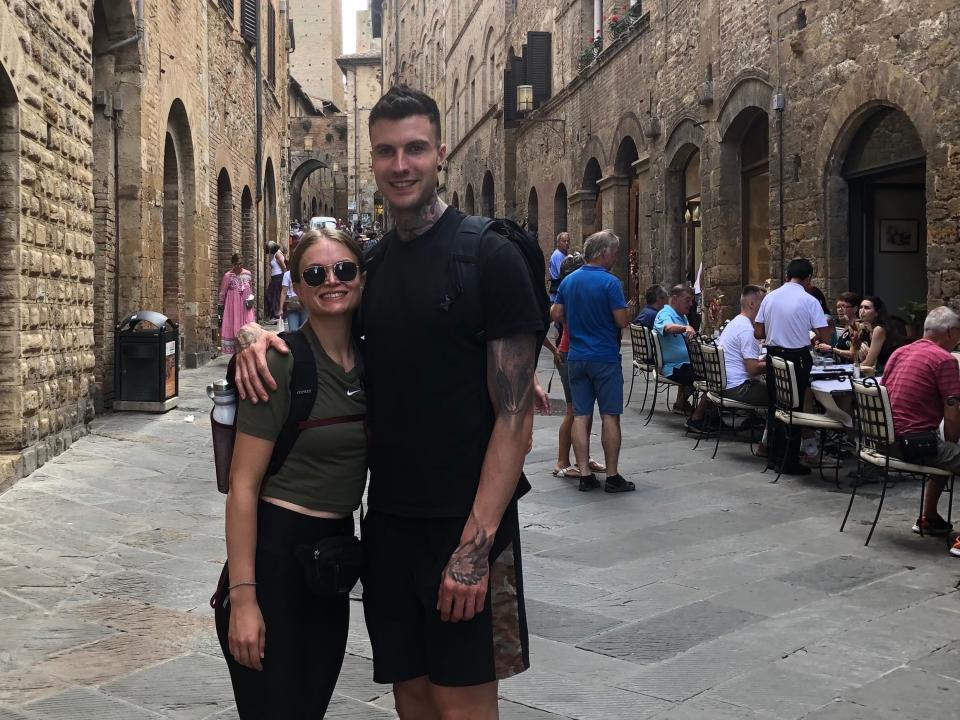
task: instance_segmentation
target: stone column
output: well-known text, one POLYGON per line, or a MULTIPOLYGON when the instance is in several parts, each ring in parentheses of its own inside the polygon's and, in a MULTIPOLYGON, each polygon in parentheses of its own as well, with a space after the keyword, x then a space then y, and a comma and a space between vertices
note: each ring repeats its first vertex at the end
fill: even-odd
POLYGON ((625 288, 628 284, 629 268, 628 254, 629 250, 629 218, 630 212, 629 203, 630 177, 612 175, 601 178, 598 183, 602 197, 602 227, 611 229, 620 239, 620 246, 616 262, 611 271, 623 282, 625 288))

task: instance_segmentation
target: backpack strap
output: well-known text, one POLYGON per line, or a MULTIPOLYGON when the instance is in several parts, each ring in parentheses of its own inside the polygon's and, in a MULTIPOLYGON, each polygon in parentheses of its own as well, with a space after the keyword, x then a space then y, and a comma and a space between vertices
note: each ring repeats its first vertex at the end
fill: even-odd
POLYGON ((477 331, 474 336, 478 343, 483 344, 485 334, 482 324, 482 309, 480 305, 480 275, 484 236, 497 225, 497 221, 479 216, 464 216, 451 243, 448 261, 448 283, 440 302, 440 309, 447 312, 455 301, 462 296, 470 303, 468 317, 476 318, 477 331))
POLYGON ((301 432, 301 423, 307 420, 314 406, 317 390, 316 363, 312 348, 301 331, 280 333, 280 336, 292 352, 294 363, 290 385, 290 404, 287 418, 274 447, 267 473, 268 477, 278 472, 286 460, 301 432))

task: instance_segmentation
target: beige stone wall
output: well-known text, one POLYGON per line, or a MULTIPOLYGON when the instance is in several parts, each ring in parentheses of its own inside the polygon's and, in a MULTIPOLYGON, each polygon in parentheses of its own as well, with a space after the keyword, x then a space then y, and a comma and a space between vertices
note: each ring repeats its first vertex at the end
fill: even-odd
MULTIPOLYGON (((623 238, 631 235, 631 218, 639 232, 632 248, 625 243, 617 270, 627 282, 629 249, 638 252, 639 272, 629 285, 641 288, 653 281, 669 284, 689 278, 694 232, 684 221, 683 170, 699 152, 703 257, 708 294, 722 290, 731 305, 742 279, 743 227, 741 145, 752 123, 765 117, 769 130, 767 149, 769 277, 779 277, 781 260, 802 253, 815 261, 816 281, 830 297, 853 282, 850 275, 849 201, 855 179, 845 177, 845 161, 857 134, 882 106, 905 115, 923 144, 925 203, 920 230, 926 241, 926 279, 929 303, 947 302, 960 296, 960 273, 955 269, 960 211, 960 167, 956 162, 960 125, 955 110, 960 93, 956 72, 960 48, 948 29, 960 22, 960 7, 950 1, 845 4, 817 1, 796 5, 765 0, 646 3, 625 35, 615 40, 607 22, 616 2, 603 2, 603 54, 583 68, 580 58, 593 29, 591 1, 521 0, 514 5, 482 0, 475 3, 403 3, 399 20, 401 54, 397 59, 393 2, 384 3, 385 73, 427 88, 435 75, 445 76, 445 136, 452 149, 445 196, 461 201, 472 191, 479 212, 481 175, 490 169, 496 182, 497 212, 526 218, 532 188, 536 191, 539 236, 546 252, 563 216, 577 244, 597 225, 613 227, 623 238), (471 83, 482 64, 470 65, 489 27, 493 26, 497 84, 509 49, 519 52, 529 29, 552 32, 553 98, 516 129, 506 128, 498 111, 488 118, 469 100, 471 83), (431 58, 420 32, 442 14, 444 52, 431 58), (780 129, 783 135, 783 251, 780 247, 780 129), (783 118, 771 105, 777 93, 784 96, 783 118), (553 200, 565 187, 567 202, 556 208, 553 200)), ((502 89, 496 88, 493 102, 502 104, 502 89)))
MULTIPOLYGON (((0 259, 4 273, 0 291, 0 448, 14 458, 13 475, 29 472, 72 441, 90 418, 113 400, 113 330, 119 319, 138 309, 164 311, 180 325, 182 362, 200 364, 216 353, 215 305, 218 277, 231 250, 256 255, 257 224, 272 219, 273 233, 286 235, 286 192, 276 186, 269 209, 258 201, 254 167, 255 133, 253 57, 237 31, 239 17, 228 18, 218 2, 148 4, 142 22, 146 37, 138 37, 134 0, 108 0, 29 3, 6 0, 0 3, 0 259), (245 187, 249 208, 242 213, 245 187)), ((286 19, 276 4, 276 73, 280 87, 264 89, 264 165, 273 164, 277 178, 286 178, 286 19)), ((268 12, 260 13, 265 33, 268 12)))
MULTIPOLYGON (((309 219, 310 197, 317 196, 319 204, 330 211, 319 214, 345 219, 347 214, 348 156, 347 152, 348 126, 346 114, 317 115, 311 114, 301 106, 292 103, 290 122, 290 184, 293 190, 300 186, 299 201, 302 212, 305 202, 308 213, 302 219, 309 219)), ((291 202, 296 203, 296 193, 292 192, 291 202)))
POLYGON ((312 101, 319 107, 321 100, 332 101, 341 112, 345 107, 345 98, 342 76, 336 63, 336 58, 343 54, 342 41, 342 0, 290 0, 289 5, 291 16, 294 21, 294 30, 296 41, 296 50, 290 55, 291 74, 300 81, 312 101))
POLYGON ((357 47, 365 50, 354 55, 344 56, 337 61, 343 70, 347 82, 346 111, 348 126, 347 149, 349 160, 348 203, 351 218, 369 216, 371 223, 375 218, 375 195, 378 191, 371 167, 371 147, 368 129, 370 112, 382 93, 382 58, 380 54, 380 39, 371 39, 370 11, 357 12, 357 47))

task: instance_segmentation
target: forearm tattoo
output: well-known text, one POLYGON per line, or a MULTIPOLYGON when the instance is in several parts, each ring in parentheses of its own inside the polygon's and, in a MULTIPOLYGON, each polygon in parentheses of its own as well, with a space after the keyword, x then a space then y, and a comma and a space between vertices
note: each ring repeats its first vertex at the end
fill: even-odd
POLYGON ((485 530, 479 527, 473 539, 461 544, 453 553, 444 571, 444 575, 463 585, 474 586, 483 582, 489 572, 489 554, 493 541, 493 537, 488 535, 485 530))
POLYGON ((488 345, 488 370, 491 398, 498 413, 503 412, 509 415, 523 415, 532 408, 534 396, 533 380, 536 366, 535 349, 535 338, 531 335, 518 335, 491 341, 488 345))
POLYGON ((241 348, 245 349, 251 345, 263 335, 263 329, 255 323, 242 326, 237 332, 236 339, 241 348))

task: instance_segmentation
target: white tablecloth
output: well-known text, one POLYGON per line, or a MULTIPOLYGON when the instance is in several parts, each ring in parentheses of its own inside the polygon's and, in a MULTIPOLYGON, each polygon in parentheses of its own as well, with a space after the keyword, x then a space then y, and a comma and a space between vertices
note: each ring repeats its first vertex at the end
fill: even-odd
POLYGON ((852 393, 852 389, 848 378, 843 380, 812 380, 811 389, 817 401, 824 407, 826 415, 831 418, 839 421, 847 428, 853 428, 853 420, 851 416, 837 405, 833 393, 852 393))

